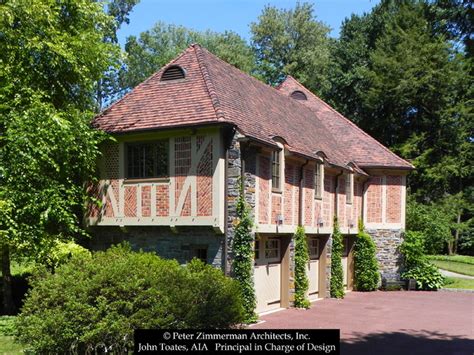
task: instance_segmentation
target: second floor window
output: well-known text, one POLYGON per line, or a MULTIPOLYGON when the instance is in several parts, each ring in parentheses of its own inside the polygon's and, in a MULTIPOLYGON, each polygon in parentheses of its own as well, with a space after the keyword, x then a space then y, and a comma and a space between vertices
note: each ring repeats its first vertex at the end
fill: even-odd
POLYGON ((126 147, 126 166, 127 178, 133 179, 134 178, 163 178, 169 176, 168 169, 168 140, 161 140, 159 141, 129 144, 126 147))
POLYGON ((345 177, 345 187, 346 199, 346 203, 351 204, 353 200, 353 174, 347 174, 345 177))
POLYGON ((320 199, 322 198, 323 182, 323 171, 322 164, 317 163, 316 165, 314 178, 315 180, 314 184, 315 188, 315 198, 320 199))
POLYGON ((272 154, 272 188, 278 190, 282 189, 281 188, 281 184, 280 167, 280 156, 281 152, 279 151, 273 151, 272 154))

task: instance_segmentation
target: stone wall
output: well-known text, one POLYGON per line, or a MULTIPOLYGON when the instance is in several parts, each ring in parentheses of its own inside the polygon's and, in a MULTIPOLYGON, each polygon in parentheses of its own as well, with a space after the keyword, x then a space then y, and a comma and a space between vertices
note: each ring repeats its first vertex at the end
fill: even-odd
POLYGON ((125 241, 129 243, 134 250, 142 250, 148 252, 154 252, 161 257, 171 259, 176 259, 179 263, 184 264, 193 258, 195 248, 202 247, 207 248, 207 263, 219 268, 223 268, 223 252, 224 236, 216 234, 212 228, 208 227, 180 227, 174 232, 168 227, 127 227, 125 228, 101 226, 92 228, 91 231, 93 238, 88 241, 90 250, 104 250, 112 245, 125 241))
POLYGON ((379 263, 379 267, 382 277, 390 279, 400 279, 401 255, 398 249, 403 240, 403 234, 402 230, 378 229, 368 229, 367 231, 372 237, 377 247, 377 258, 379 263))

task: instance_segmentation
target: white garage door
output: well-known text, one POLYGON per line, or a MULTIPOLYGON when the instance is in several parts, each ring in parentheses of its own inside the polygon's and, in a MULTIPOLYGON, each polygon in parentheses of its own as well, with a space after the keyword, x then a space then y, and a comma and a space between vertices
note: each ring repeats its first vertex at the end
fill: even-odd
POLYGON ((263 237, 255 243, 255 265, 254 276, 255 288, 257 299, 257 307, 256 312, 259 313, 274 310, 280 308, 281 290, 281 244, 279 239, 263 237))
POLYGON ((319 240, 313 236, 308 239, 308 246, 310 259, 307 268, 307 274, 309 282, 308 297, 310 301, 319 298, 319 240))

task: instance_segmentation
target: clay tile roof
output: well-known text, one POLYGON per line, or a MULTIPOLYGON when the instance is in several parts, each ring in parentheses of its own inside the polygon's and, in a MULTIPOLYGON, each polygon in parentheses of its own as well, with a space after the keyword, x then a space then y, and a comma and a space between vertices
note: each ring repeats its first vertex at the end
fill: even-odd
MULTIPOLYGON (((197 45, 191 45, 179 56, 96 117, 93 121, 93 126, 113 134, 194 125, 226 123, 234 125, 243 135, 275 146, 274 136, 280 137, 287 143, 287 147, 291 152, 309 157, 317 157, 316 152, 323 152, 329 163, 346 168, 350 162, 355 171, 362 172, 358 167, 363 160, 355 159, 341 143, 340 133, 334 130, 334 126, 325 122, 332 112, 342 117, 325 104, 327 108, 315 111, 315 107, 304 105, 299 101, 289 98, 287 89, 291 91, 291 85, 300 85, 302 91, 309 92, 292 78, 287 79, 277 90, 244 73, 197 45), (184 69, 186 74, 185 79, 164 82, 160 81, 161 75, 170 65, 178 65, 184 69)), ((344 118, 346 126, 354 127, 358 136, 353 138, 352 145, 356 142, 361 134, 365 137, 363 143, 377 144, 377 150, 385 154, 380 153, 374 158, 368 156, 364 158, 369 162, 376 162, 381 166, 389 166, 396 159, 397 166, 401 166, 402 162, 411 166, 379 144, 344 118)))
POLYGON ((414 169, 413 165, 399 157, 365 132, 310 91, 292 77, 288 76, 278 87, 277 89, 289 97, 295 91, 301 91, 307 96, 307 100, 303 100, 297 101, 311 109, 315 114, 315 119, 326 127, 332 134, 337 135, 338 139, 342 144, 347 156, 350 156, 352 161, 362 168, 377 167, 397 168, 406 169, 414 169))

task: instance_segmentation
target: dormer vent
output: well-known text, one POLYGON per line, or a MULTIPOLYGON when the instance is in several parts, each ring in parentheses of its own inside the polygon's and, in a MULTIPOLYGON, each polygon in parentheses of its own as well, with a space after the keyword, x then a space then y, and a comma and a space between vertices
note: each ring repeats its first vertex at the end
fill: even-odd
POLYGON ((177 66, 169 66, 163 73, 161 77, 161 81, 169 81, 183 79, 185 78, 185 72, 181 67, 177 66))
POLYGON ((296 100, 307 100, 307 96, 301 91, 297 90, 291 93, 290 97, 296 100))

